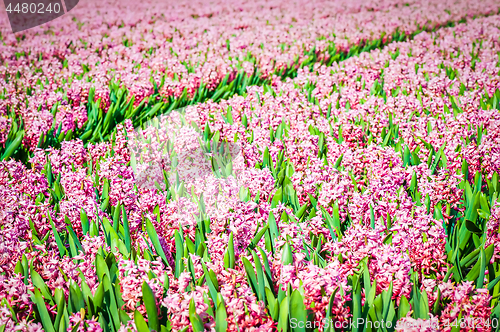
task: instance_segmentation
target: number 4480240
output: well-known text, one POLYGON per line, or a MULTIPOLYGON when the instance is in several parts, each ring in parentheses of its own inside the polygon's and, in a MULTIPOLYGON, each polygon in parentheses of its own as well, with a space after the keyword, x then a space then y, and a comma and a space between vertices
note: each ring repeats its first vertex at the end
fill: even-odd
POLYGON ((457 328, 460 327, 461 329, 468 328, 476 329, 477 328, 484 327, 496 329, 499 325, 499 321, 497 317, 485 319, 481 318, 474 318, 464 318, 456 319, 452 321, 445 321, 445 327, 453 327, 457 328))
POLYGON ((13 9, 10 2, 6 9, 8 13, 16 12, 17 13, 35 13, 39 14, 50 13, 54 12, 55 13, 59 13, 61 9, 59 3, 55 3, 53 6, 50 2, 46 7, 44 3, 17 3, 13 9))

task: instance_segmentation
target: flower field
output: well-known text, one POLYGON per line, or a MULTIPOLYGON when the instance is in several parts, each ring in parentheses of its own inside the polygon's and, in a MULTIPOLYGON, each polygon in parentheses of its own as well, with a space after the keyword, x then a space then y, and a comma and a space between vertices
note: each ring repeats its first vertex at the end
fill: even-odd
POLYGON ((84 1, 63 17, 39 27, 13 34, 3 13, 0 22, 0 331, 162 331, 500 331, 500 2, 491 0, 421 1, 297 1, 215 2, 121 1, 84 1))

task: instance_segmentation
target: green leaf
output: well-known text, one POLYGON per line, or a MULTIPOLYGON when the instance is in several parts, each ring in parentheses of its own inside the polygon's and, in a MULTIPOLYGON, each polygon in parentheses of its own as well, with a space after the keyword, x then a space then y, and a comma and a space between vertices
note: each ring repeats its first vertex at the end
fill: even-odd
POLYGON ((218 301, 215 320, 215 328, 216 332, 226 332, 228 327, 227 316, 226 308, 223 300, 221 295, 219 293, 218 295, 218 301))
POLYGON ((202 260, 202 265, 204 272, 206 283, 209 289, 209 293, 217 308, 217 301, 216 303, 217 295, 218 291, 219 291, 218 287, 218 282, 215 273, 211 270, 207 269, 207 268, 204 262, 202 260))
POLYGON ((411 179, 410 186, 409 188, 412 193, 414 192, 417 187, 417 175, 415 171, 413 171, 412 177, 411 179))
MULTIPOLYGON (((58 329, 59 332, 66 332, 68 328, 70 323, 69 319, 69 315, 68 310, 64 310, 58 329)), ((104 330, 105 332, 109 332, 109 329, 106 323, 104 330)), ((102 323, 101 326, 103 326, 102 323)))
POLYGON ((374 229, 375 229, 375 219, 373 206, 370 203, 370 220, 371 228, 374 229))
POLYGON ((260 260, 258 256, 253 252, 252 253, 252 254, 255 266, 257 277, 258 297, 260 301, 266 302, 265 283, 264 274, 260 260))
POLYGON ((267 287, 265 287, 266 298, 267 300, 267 305, 269 312, 269 314, 274 321, 277 321, 279 317, 278 318, 279 311, 279 307, 277 299, 274 296, 273 292, 267 287))
POLYGON ((194 332, 204 332, 204 325, 200 317, 196 312, 195 301, 194 303, 194 298, 191 298, 191 300, 189 306, 189 318, 194 332))
POLYGON ((403 155, 403 167, 405 167, 409 165, 410 163, 411 154, 408 146, 406 144, 405 147, 403 155))
POLYGON ((477 279, 477 287, 478 289, 483 288, 484 281, 486 268, 488 262, 486 262, 486 258, 485 251, 482 247, 481 249, 480 252, 480 256, 479 265, 480 263, 479 271, 479 275, 477 279))
POLYGON ((229 238, 228 243, 228 247, 224 256, 224 267, 234 269, 235 265, 235 256, 234 247, 233 232, 231 232, 229 238))
POLYGON ((269 224, 267 224, 259 231, 251 242, 251 247, 255 248, 259 242, 262 237, 268 229, 269 228, 269 224))
POLYGON ((97 254, 95 259, 96 271, 98 279, 102 282, 104 274, 105 275, 110 276, 110 272, 105 260, 100 254, 97 254))
POLYGON ((254 269, 250 262, 246 257, 242 257, 242 259, 249 283, 249 284, 253 290, 256 295, 259 296, 259 292, 258 287, 257 280, 254 269))
POLYGON ((176 229, 174 234, 176 251, 175 256, 175 277, 177 277, 178 278, 183 271, 184 269, 183 260, 184 254, 183 239, 177 230, 176 229))
POLYGON ((278 188, 275 194, 272 199, 271 204, 271 208, 276 208, 280 202, 281 204, 283 200, 283 198, 282 187, 278 188))
POLYGON ((82 231, 83 235, 84 235, 88 234, 89 230, 89 221, 86 213, 84 209, 82 208, 80 212, 81 222, 82 227, 82 231))
POLYGON ((94 298, 93 300, 94 306, 96 309, 96 311, 101 309, 104 302, 104 284, 101 282, 97 288, 97 289, 94 294, 94 298))
POLYGON ((69 289, 68 306, 72 307, 73 313, 76 313, 85 308, 85 304, 82 292, 79 287, 75 282, 71 281, 69 289))
POLYGON ((109 196, 105 198, 102 202, 100 206, 101 211, 106 211, 109 205, 110 198, 109 196))
POLYGON ((477 192, 474 197, 473 200, 467 200, 467 208, 465 214, 465 219, 470 221, 475 222, 478 216, 478 211, 477 211, 480 205, 480 200, 481 192, 477 192))
POLYGON ((136 326, 138 332, 148 332, 150 331, 148 326, 146 322, 140 312, 136 310, 134 313, 134 322, 136 326))
POLYGON ((442 301, 441 296, 442 296, 441 291, 438 287, 437 289, 437 293, 436 300, 433 306, 433 314, 436 315, 437 315, 440 309, 442 301))
POLYGON ((277 328, 278 331, 287 332, 289 324, 288 325, 289 309, 289 304, 288 297, 285 297, 281 302, 279 312, 279 317, 278 321, 277 328))
POLYGON ((24 130, 20 130, 22 131, 17 132, 16 137, 6 148, 4 153, 1 158, 1 160, 6 160, 11 157, 21 144, 22 140, 24 136, 24 130))
POLYGON ((241 201, 246 202, 250 201, 251 197, 251 195, 249 189, 247 187, 241 186, 239 192, 239 197, 241 201))
POLYGON ((427 294, 425 290, 423 290, 419 299, 419 304, 415 304, 419 306, 420 317, 417 318, 420 318, 425 319, 425 320, 429 318, 429 306, 428 301, 427 294))
POLYGON ((445 152, 443 152, 446 145, 446 141, 445 143, 443 143, 443 144, 435 155, 435 159, 430 168, 431 170, 431 174, 434 174, 435 171, 437 166, 438 166, 440 159, 444 153, 445 152))
MULTIPOLYGON (((122 214, 124 231, 125 243, 126 248, 129 253, 131 252, 131 241, 130 230, 127 216, 125 208, 125 206, 122 206, 122 214)), ((158 252, 158 250, 154 249, 158 252)))
POLYGON ((71 329, 71 332, 77 332, 81 323, 83 322, 80 321, 78 322, 77 322, 75 326, 71 329))
POLYGON ((259 247, 258 250, 260 251, 264 268, 265 276, 267 280, 267 284, 270 288, 273 283, 272 279, 272 275, 269 262, 266 254, 263 250, 263 249, 259 247))
POLYGON ((298 219, 301 220, 302 216, 304 216, 307 209, 309 205, 310 204, 306 203, 305 204, 301 206, 299 210, 295 214, 298 219))
POLYGON ((51 319, 49 315, 41 294, 36 287, 34 290, 34 294, 32 297, 33 302, 35 303, 42 322, 43 327, 46 332, 55 332, 51 319))
POLYGON ((59 252, 60 257, 63 257, 66 253, 67 252, 58 233, 53 221, 50 215, 50 211, 47 215, 49 219, 52 229, 53 233, 59 252))
POLYGON ((60 325, 61 320, 63 317, 63 313, 66 312, 66 303, 63 289, 57 288, 54 293, 55 302, 57 306, 57 314, 55 318, 54 324, 54 328, 57 329, 60 325))
POLYGON ((278 238, 280 234, 276 221, 274 214, 271 212, 270 212, 268 217, 268 221, 270 232, 272 236, 273 244, 274 246, 274 240, 278 238))
POLYGON ((156 303, 154 294, 152 290, 145 280, 142 286, 143 299, 146 309, 149 326, 149 328, 153 330, 158 331, 160 326, 158 316, 158 309, 156 303))
POLYGON ((127 325, 127 324, 131 319, 128 315, 124 310, 120 309, 119 312, 120 323, 123 325, 127 325))
POLYGON ((293 263, 293 254, 290 245, 287 243, 285 243, 282 253, 282 264, 285 265, 289 265, 293 263))
POLYGON ((333 219, 328 212, 327 212, 323 206, 320 207, 320 208, 322 212, 323 218, 325 220, 327 228, 328 228, 332 239, 336 240, 337 238, 337 236, 334 230, 336 230, 339 234, 340 232, 339 230, 335 225, 334 217, 333 219))
POLYGON ((54 301, 54 300, 48 287, 45 283, 41 276, 34 270, 32 266, 30 266, 30 270, 31 278, 33 285, 38 288, 45 299, 50 301, 54 301))
POLYGON ((165 254, 160 244, 158 236, 155 229, 153 225, 149 219, 146 219, 146 230, 151 241, 156 252, 162 259, 167 266, 168 266, 168 262, 165 254))
POLYGON ((232 125, 233 124, 232 107, 233 106, 229 106, 227 109, 227 113, 226 118, 228 123, 232 125))
MULTIPOLYGON (((70 249, 72 256, 73 257, 77 256, 79 251, 83 252, 83 248, 76 234, 71 226, 67 226, 67 230, 69 235, 70 249)), ((65 216, 65 219, 68 224, 69 220, 67 216, 65 216)))
POLYGON ((471 232, 476 234, 479 235, 483 234, 483 231, 473 222, 469 220, 466 220, 465 223, 466 228, 471 232))
POLYGON ((338 170, 342 162, 343 156, 345 154, 341 154, 336 161, 334 165, 334 168, 338 170))
POLYGON ((117 302, 116 300, 115 291, 111 283, 110 278, 107 274, 103 279, 104 288, 105 294, 105 304, 104 308, 108 313, 111 319, 111 322, 116 330, 120 328, 120 321, 117 302))
POLYGON ((490 214, 484 210, 480 209, 477 209, 478 215, 482 218, 488 220, 489 220, 490 216, 490 214))
POLYGON ((500 275, 488 283, 487 287, 488 291, 492 291, 495 286, 497 285, 498 281, 500 281, 500 275))
POLYGON ((328 325, 328 330, 325 331, 329 332, 334 332, 334 326, 331 324, 332 318, 331 318, 333 306, 336 294, 338 292, 339 288, 338 286, 332 293, 330 297, 329 302, 326 313, 325 318, 326 321, 328 325))
POLYGON ((292 331, 296 331, 305 332, 305 324, 307 321, 307 312, 304 304, 304 300, 302 296, 298 290, 294 290, 291 296, 290 301, 290 320, 294 320, 296 322, 300 322, 304 324, 296 324, 295 328, 292 324, 292 331))

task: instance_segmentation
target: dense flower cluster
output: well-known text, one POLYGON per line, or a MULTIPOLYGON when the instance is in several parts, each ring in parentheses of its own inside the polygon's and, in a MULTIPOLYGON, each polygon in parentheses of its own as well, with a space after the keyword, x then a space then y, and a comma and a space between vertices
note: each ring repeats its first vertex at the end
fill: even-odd
POLYGON ((397 0, 383 1, 336 1, 332 3, 320 0, 311 3, 302 1, 249 1, 244 3, 231 1, 218 1, 208 4, 194 3, 190 1, 170 2, 148 1, 107 1, 82 3, 69 14, 52 23, 26 31, 19 36, 9 33, 5 13, 2 18, 0 52, 1 56, 0 75, 4 77, 0 86, 0 144, 5 143, 7 134, 13 122, 10 114, 16 114, 18 124, 24 127, 23 147, 32 152, 53 127, 55 135, 60 127, 62 133, 84 137, 83 132, 91 122, 85 104, 90 99, 95 100, 102 109, 107 110, 115 97, 112 92, 115 83, 129 91, 128 99, 133 98, 133 105, 138 106, 143 100, 187 97, 192 99, 201 87, 213 92, 221 83, 235 81, 239 72, 265 79, 277 74, 293 75, 300 66, 311 65, 317 61, 325 63, 395 40, 409 37, 418 32, 432 29, 477 16, 497 13, 500 7, 494 0, 468 1, 428 1, 422 2, 397 0), (44 34, 41 42, 37 36, 44 34))

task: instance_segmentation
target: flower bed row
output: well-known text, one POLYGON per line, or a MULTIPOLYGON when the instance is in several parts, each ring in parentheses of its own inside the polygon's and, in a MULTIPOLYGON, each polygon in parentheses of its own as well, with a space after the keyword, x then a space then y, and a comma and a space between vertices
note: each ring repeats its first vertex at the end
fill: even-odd
POLYGON ((26 163, 35 147, 58 147, 62 141, 78 137, 86 142, 106 141, 115 125, 130 117, 136 125, 163 112, 209 99, 215 100, 226 99, 235 94, 244 95, 248 85, 262 85, 273 76, 294 77, 299 69, 319 62, 329 64, 384 45, 392 41, 410 38, 422 31, 430 30, 469 18, 498 12, 498 6, 494 1, 484 0, 479 2, 458 1, 431 1, 423 3, 395 1, 362 4, 348 1, 328 5, 320 1, 306 6, 301 1, 291 5, 287 2, 245 4, 229 3, 223 7, 211 4, 197 5, 183 3, 175 5, 144 2, 131 16, 128 2, 103 2, 97 6, 90 2, 53 23, 15 35, 2 29, 0 105, 0 157, 5 159, 11 156, 26 163), (6 142, 9 131, 12 139, 6 142))
POLYGON ((304 331, 310 327, 323 331, 360 328, 349 324, 363 319, 364 327, 384 322, 388 330, 490 330, 500 318, 498 300, 500 275, 498 237, 500 218, 499 194, 500 152, 499 15, 416 36, 415 40, 395 43, 330 66, 319 65, 297 71, 297 77, 282 81, 276 77, 260 87, 249 87, 245 96, 194 105, 145 123, 135 130, 130 119, 117 126, 107 142, 85 144, 80 139, 63 141, 60 148, 37 149, 27 165, 13 160, 0 163, 0 217, 1 231, 0 291, 2 295, 0 321, 7 329, 99 331, 230 331, 263 330, 304 331))

